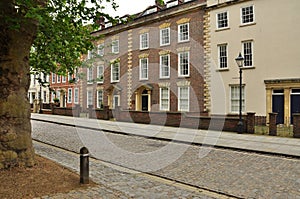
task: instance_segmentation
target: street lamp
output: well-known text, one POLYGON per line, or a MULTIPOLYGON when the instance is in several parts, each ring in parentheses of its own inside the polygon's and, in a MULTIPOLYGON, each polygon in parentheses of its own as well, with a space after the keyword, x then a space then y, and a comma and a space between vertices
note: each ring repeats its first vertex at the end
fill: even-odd
POLYGON ((235 58, 237 64, 239 68, 239 75, 240 73, 239 81, 240 79, 239 84, 239 121, 237 127, 237 131, 238 133, 242 133, 243 132, 243 128, 242 111, 242 70, 244 59, 241 54, 240 52, 239 55, 236 59, 235 58))

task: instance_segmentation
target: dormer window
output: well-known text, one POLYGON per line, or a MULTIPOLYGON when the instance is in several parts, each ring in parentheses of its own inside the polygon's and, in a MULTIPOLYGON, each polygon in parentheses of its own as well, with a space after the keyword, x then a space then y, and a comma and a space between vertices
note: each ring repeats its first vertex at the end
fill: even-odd
POLYGON ((172 6, 177 6, 178 4, 178 0, 174 0, 176 1, 171 1, 167 2, 167 8, 174 7, 172 6))
POLYGON ((112 25, 112 23, 111 22, 107 22, 106 24, 105 22, 105 28, 111 27, 112 25))
POLYGON ((157 7, 152 7, 154 8, 150 8, 144 12, 143 16, 153 13, 157 12, 157 7))

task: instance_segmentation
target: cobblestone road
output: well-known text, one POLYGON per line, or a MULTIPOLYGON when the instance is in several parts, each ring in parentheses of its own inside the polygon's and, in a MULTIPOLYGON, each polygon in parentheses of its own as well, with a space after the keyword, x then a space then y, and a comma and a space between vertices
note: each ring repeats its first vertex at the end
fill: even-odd
MULTIPOLYGON (((82 146, 87 146, 94 157, 103 160, 127 167, 147 172, 192 185, 243 198, 287 198, 296 199, 300 198, 300 160, 281 157, 275 157, 257 154, 202 147, 179 144, 130 136, 106 133, 89 130, 63 126, 52 124, 32 121, 33 133, 33 138, 40 141, 78 152, 82 146)), ((93 162, 96 166, 93 175, 97 182, 109 187, 113 190, 107 198, 113 198, 117 193, 116 197, 153 198, 207 198, 202 194, 198 193, 193 190, 188 190, 157 181, 152 181, 143 174, 134 174, 117 170, 106 165, 103 173, 103 164, 93 162)), ((60 160, 69 167, 76 169, 78 163, 74 162, 76 160, 67 158, 60 160)), ((52 152, 40 145, 35 145, 38 152, 56 156, 57 152, 52 152)), ((102 190, 101 195, 105 195, 102 190)))

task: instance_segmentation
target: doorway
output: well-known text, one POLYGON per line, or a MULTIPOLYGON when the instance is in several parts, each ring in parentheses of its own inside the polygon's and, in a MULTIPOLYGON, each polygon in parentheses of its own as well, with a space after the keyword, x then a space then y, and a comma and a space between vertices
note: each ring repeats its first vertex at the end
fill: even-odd
POLYGON ((284 90, 282 89, 280 90, 273 90, 272 101, 272 112, 278 114, 276 120, 276 124, 284 124, 284 90))
POLYGON ((145 89, 142 93, 142 111, 149 111, 148 107, 149 101, 149 97, 147 89, 146 91, 145 89))
POLYGON ((293 123, 293 114, 296 113, 300 113, 300 89, 292 89, 291 96, 291 121, 290 119, 291 123, 292 125, 293 123))

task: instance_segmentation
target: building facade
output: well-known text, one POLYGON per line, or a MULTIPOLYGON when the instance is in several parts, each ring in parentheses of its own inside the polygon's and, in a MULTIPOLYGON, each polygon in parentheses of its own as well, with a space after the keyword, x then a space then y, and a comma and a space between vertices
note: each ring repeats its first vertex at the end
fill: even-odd
POLYGON ((86 56, 86 60, 87 66, 81 69, 83 74, 87 74, 82 83, 82 107, 87 110, 88 107, 101 108, 108 105, 111 110, 119 107, 124 110, 151 112, 183 112, 191 114, 203 115, 207 115, 207 110, 205 106, 205 91, 207 91, 204 79, 205 70, 204 65, 203 30, 203 19, 205 12, 205 1, 201 0, 187 1, 174 0, 168 2, 164 5, 157 4, 149 7, 142 12, 137 14, 132 20, 127 23, 113 26, 109 26, 93 33, 94 36, 103 36, 95 44, 96 48, 86 56))
POLYGON ((211 114, 237 114, 239 110, 239 69, 235 61, 240 52, 244 58, 243 71, 242 94, 242 107, 243 113, 250 112, 254 112, 258 115, 263 115, 268 117, 269 113, 274 112, 278 113, 277 118, 278 123, 288 125, 292 123, 292 115, 300 111, 300 61, 296 58, 300 53, 299 43, 300 27, 296 25, 300 19, 298 8, 300 8, 300 2, 296 0, 292 0, 285 2, 278 0, 274 0, 270 1, 266 0, 207 0, 207 11, 205 19, 205 30, 206 36, 205 47, 206 61, 205 65, 209 70, 206 76, 209 87, 210 95, 208 100, 211 114))
POLYGON ((39 74, 31 74, 30 77, 30 86, 28 92, 28 98, 31 105, 33 106, 34 102, 39 100, 40 98, 42 102, 44 104, 49 104, 50 100, 49 89, 48 85, 50 85, 44 82, 49 82, 49 76, 46 75, 42 73, 39 74))
POLYGON ((59 107, 69 107, 67 108, 73 107, 78 104, 80 104, 80 84, 78 80, 76 79, 76 75, 72 74, 71 73, 66 76, 58 75, 54 73, 51 73, 50 76, 49 80, 50 86, 50 102, 53 103, 58 99, 59 107))

